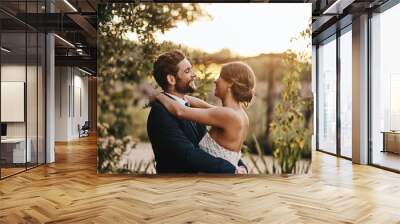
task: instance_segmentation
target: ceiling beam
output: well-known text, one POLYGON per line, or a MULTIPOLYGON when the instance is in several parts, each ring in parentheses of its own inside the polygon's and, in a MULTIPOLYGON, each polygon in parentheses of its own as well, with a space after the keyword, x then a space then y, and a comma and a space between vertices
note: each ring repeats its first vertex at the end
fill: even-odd
POLYGON ((325 10, 324 11, 322 14, 342 14, 345 8, 346 8, 354 2, 356 1, 354 0, 336 0, 325 10))
POLYGON ((58 66, 74 66, 87 67, 94 71, 98 70, 97 69, 97 59, 93 57, 87 56, 55 56, 55 65, 58 66))
POLYGON ((96 44, 96 40, 97 30, 90 24, 86 18, 79 14, 75 14, 75 13, 73 14, 67 14, 68 17, 72 20, 79 26, 81 27, 83 31, 87 34, 89 38, 88 37, 86 41, 92 46, 95 46, 96 44))
POLYGON ((76 31, 81 31, 82 29, 76 22, 72 20, 67 16, 60 13, 19 13, 14 16, 9 16, 5 18, 0 19, 0 21, 2 24, 2 30, 14 30, 23 28, 24 30, 26 25, 33 30, 37 30, 43 32, 53 32, 76 31))
POLYGON ((313 33, 317 32, 326 25, 329 21, 335 17, 336 16, 319 16, 317 20, 316 21, 312 23, 312 31, 313 33))

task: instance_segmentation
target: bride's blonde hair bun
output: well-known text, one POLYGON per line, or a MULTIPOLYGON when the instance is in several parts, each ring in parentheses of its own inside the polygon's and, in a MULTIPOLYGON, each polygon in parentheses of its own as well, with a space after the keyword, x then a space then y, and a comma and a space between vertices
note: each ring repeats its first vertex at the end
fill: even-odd
POLYGON ((250 66, 242 62, 229 62, 231 63, 224 64, 221 70, 221 77, 228 82, 233 84, 231 88, 232 94, 235 100, 248 106, 255 94, 255 84, 256 80, 255 75, 253 71, 250 66))

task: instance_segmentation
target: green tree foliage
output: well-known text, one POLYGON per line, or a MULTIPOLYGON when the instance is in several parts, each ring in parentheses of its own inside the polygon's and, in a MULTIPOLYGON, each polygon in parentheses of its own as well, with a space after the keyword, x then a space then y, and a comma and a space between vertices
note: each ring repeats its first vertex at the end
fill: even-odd
MULTIPOLYGON (((301 174, 307 173, 310 167, 312 123, 311 120, 312 116, 313 100, 310 86, 311 78, 311 56, 309 52, 296 52, 288 50, 274 60, 269 60, 269 70, 263 69, 266 74, 260 80, 265 80, 270 91, 267 92, 266 100, 267 112, 267 136, 263 135, 261 138, 253 133, 253 141, 247 141, 242 150, 247 157, 250 164, 251 172, 269 174, 292 174, 296 173, 301 174), (273 156, 272 160, 266 156, 261 143, 259 142, 267 137, 273 156), (279 86, 281 90, 278 96, 272 97, 272 94, 277 95, 274 86, 279 86), (279 64, 279 66, 273 66, 271 62, 279 64), (273 99, 279 97, 279 100, 273 99)), ((291 42, 302 39, 307 41, 311 39, 311 26, 304 31, 300 33, 298 37, 292 38, 291 42)), ((251 63, 256 70, 261 65, 251 63)), ((311 48, 311 41, 307 46, 311 48)))
MULTIPOLYGON (((306 52, 294 52, 289 50, 284 53, 283 60, 286 70, 282 80, 283 86, 283 91, 281 95, 281 100, 274 111, 274 120, 270 123, 270 127, 274 157, 278 160, 282 173, 295 173, 297 163, 302 157, 302 155, 311 155, 311 138, 312 130, 308 127, 305 121, 305 117, 312 108, 312 99, 304 98, 301 94, 302 87, 301 76, 306 70, 309 77, 311 74, 310 67, 311 56, 306 52)), ((300 33, 300 38, 306 39, 310 39, 311 35, 311 28, 309 28, 300 33)), ((297 37, 292 40, 298 40, 297 37)))
POLYGON ((248 159, 251 165, 252 172, 263 174, 280 174, 307 173, 310 165, 309 161, 299 161, 311 155, 311 130, 305 122, 305 115, 307 111, 312 110, 312 103, 310 104, 308 99, 302 96, 303 89, 302 85, 301 76, 311 65, 307 62, 310 58, 305 55, 294 52, 289 50, 283 53, 283 65, 285 68, 280 83, 282 90, 280 94, 280 99, 273 111, 273 118, 269 124, 270 132, 269 137, 273 154, 272 160, 267 159, 259 139, 265 139, 265 135, 259 138, 253 134, 253 138, 251 142, 246 142, 247 146, 245 144, 242 150, 248 159))
POLYGON ((210 93, 213 93, 213 89, 215 79, 212 72, 208 71, 208 66, 201 66, 201 68, 199 70, 197 75, 201 74, 200 75, 201 77, 197 79, 196 85, 197 83, 197 89, 192 95, 199 98, 204 100, 207 101, 210 93))
POLYGON ((301 68, 298 63, 296 63, 298 55, 292 51, 287 51, 284 58, 284 62, 290 71, 285 74, 282 80, 284 87, 281 97, 281 101, 274 110, 274 121, 270 124, 271 136, 273 140, 274 156, 278 161, 283 173, 293 173, 296 166, 296 162, 300 160, 303 151, 311 151, 310 142, 311 138, 311 134, 310 130, 304 127, 304 117, 303 112, 305 103, 300 94, 301 88, 300 76, 301 68))
POLYGON ((155 34, 159 32, 163 33, 172 28, 180 21, 190 23, 202 16, 207 16, 197 4, 171 4, 109 3, 100 1, 98 17, 98 91, 98 171, 101 173, 114 172, 118 170, 116 162, 119 161, 120 157, 126 150, 135 146, 135 140, 130 137, 129 129, 132 119, 129 108, 139 101, 134 87, 144 80, 150 80, 153 61, 157 55, 171 47, 169 43, 161 44, 156 42, 155 34), (129 33, 137 39, 132 40, 126 39, 129 33))

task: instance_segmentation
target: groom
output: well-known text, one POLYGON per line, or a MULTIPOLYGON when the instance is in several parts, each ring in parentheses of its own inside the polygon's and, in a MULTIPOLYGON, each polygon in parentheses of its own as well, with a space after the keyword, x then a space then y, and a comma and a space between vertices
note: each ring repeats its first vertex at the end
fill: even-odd
MULTIPOLYGON (((173 116, 158 102, 153 102, 147 124, 147 131, 155 156, 157 173, 196 173, 200 172, 209 173, 231 173, 233 174, 237 172, 236 167, 224 159, 218 158, 211 155, 199 148, 198 144, 207 131, 205 126, 191 121, 181 120, 173 116)), ((196 91, 194 80, 196 76, 192 70, 191 64, 182 52, 178 50, 174 50, 160 55, 154 63, 154 68, 153 75, 157 83, 163 90, 164 94, 184 105, 189 106, 184 99, 184 95, 196 91)), ((238 165, 245 167, 241 160, 238 165)))

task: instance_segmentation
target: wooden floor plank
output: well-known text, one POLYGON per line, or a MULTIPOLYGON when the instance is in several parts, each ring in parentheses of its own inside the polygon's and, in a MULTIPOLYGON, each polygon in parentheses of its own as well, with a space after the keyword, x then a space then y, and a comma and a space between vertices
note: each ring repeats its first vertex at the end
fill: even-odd
POLYGON ((318 152, 313 153, 312 173, 308 175, 287 177, 265 176, 217 177, 213 176, 157 177, 138 177, 118 175, 96 175, 96 140, 94 136, 65 144, 56 144, 56 163, 42 166, 0 181, 0 223, 386 223, 400 223, 400 175, 373 167, 353 164, 349 161, 318 152))

